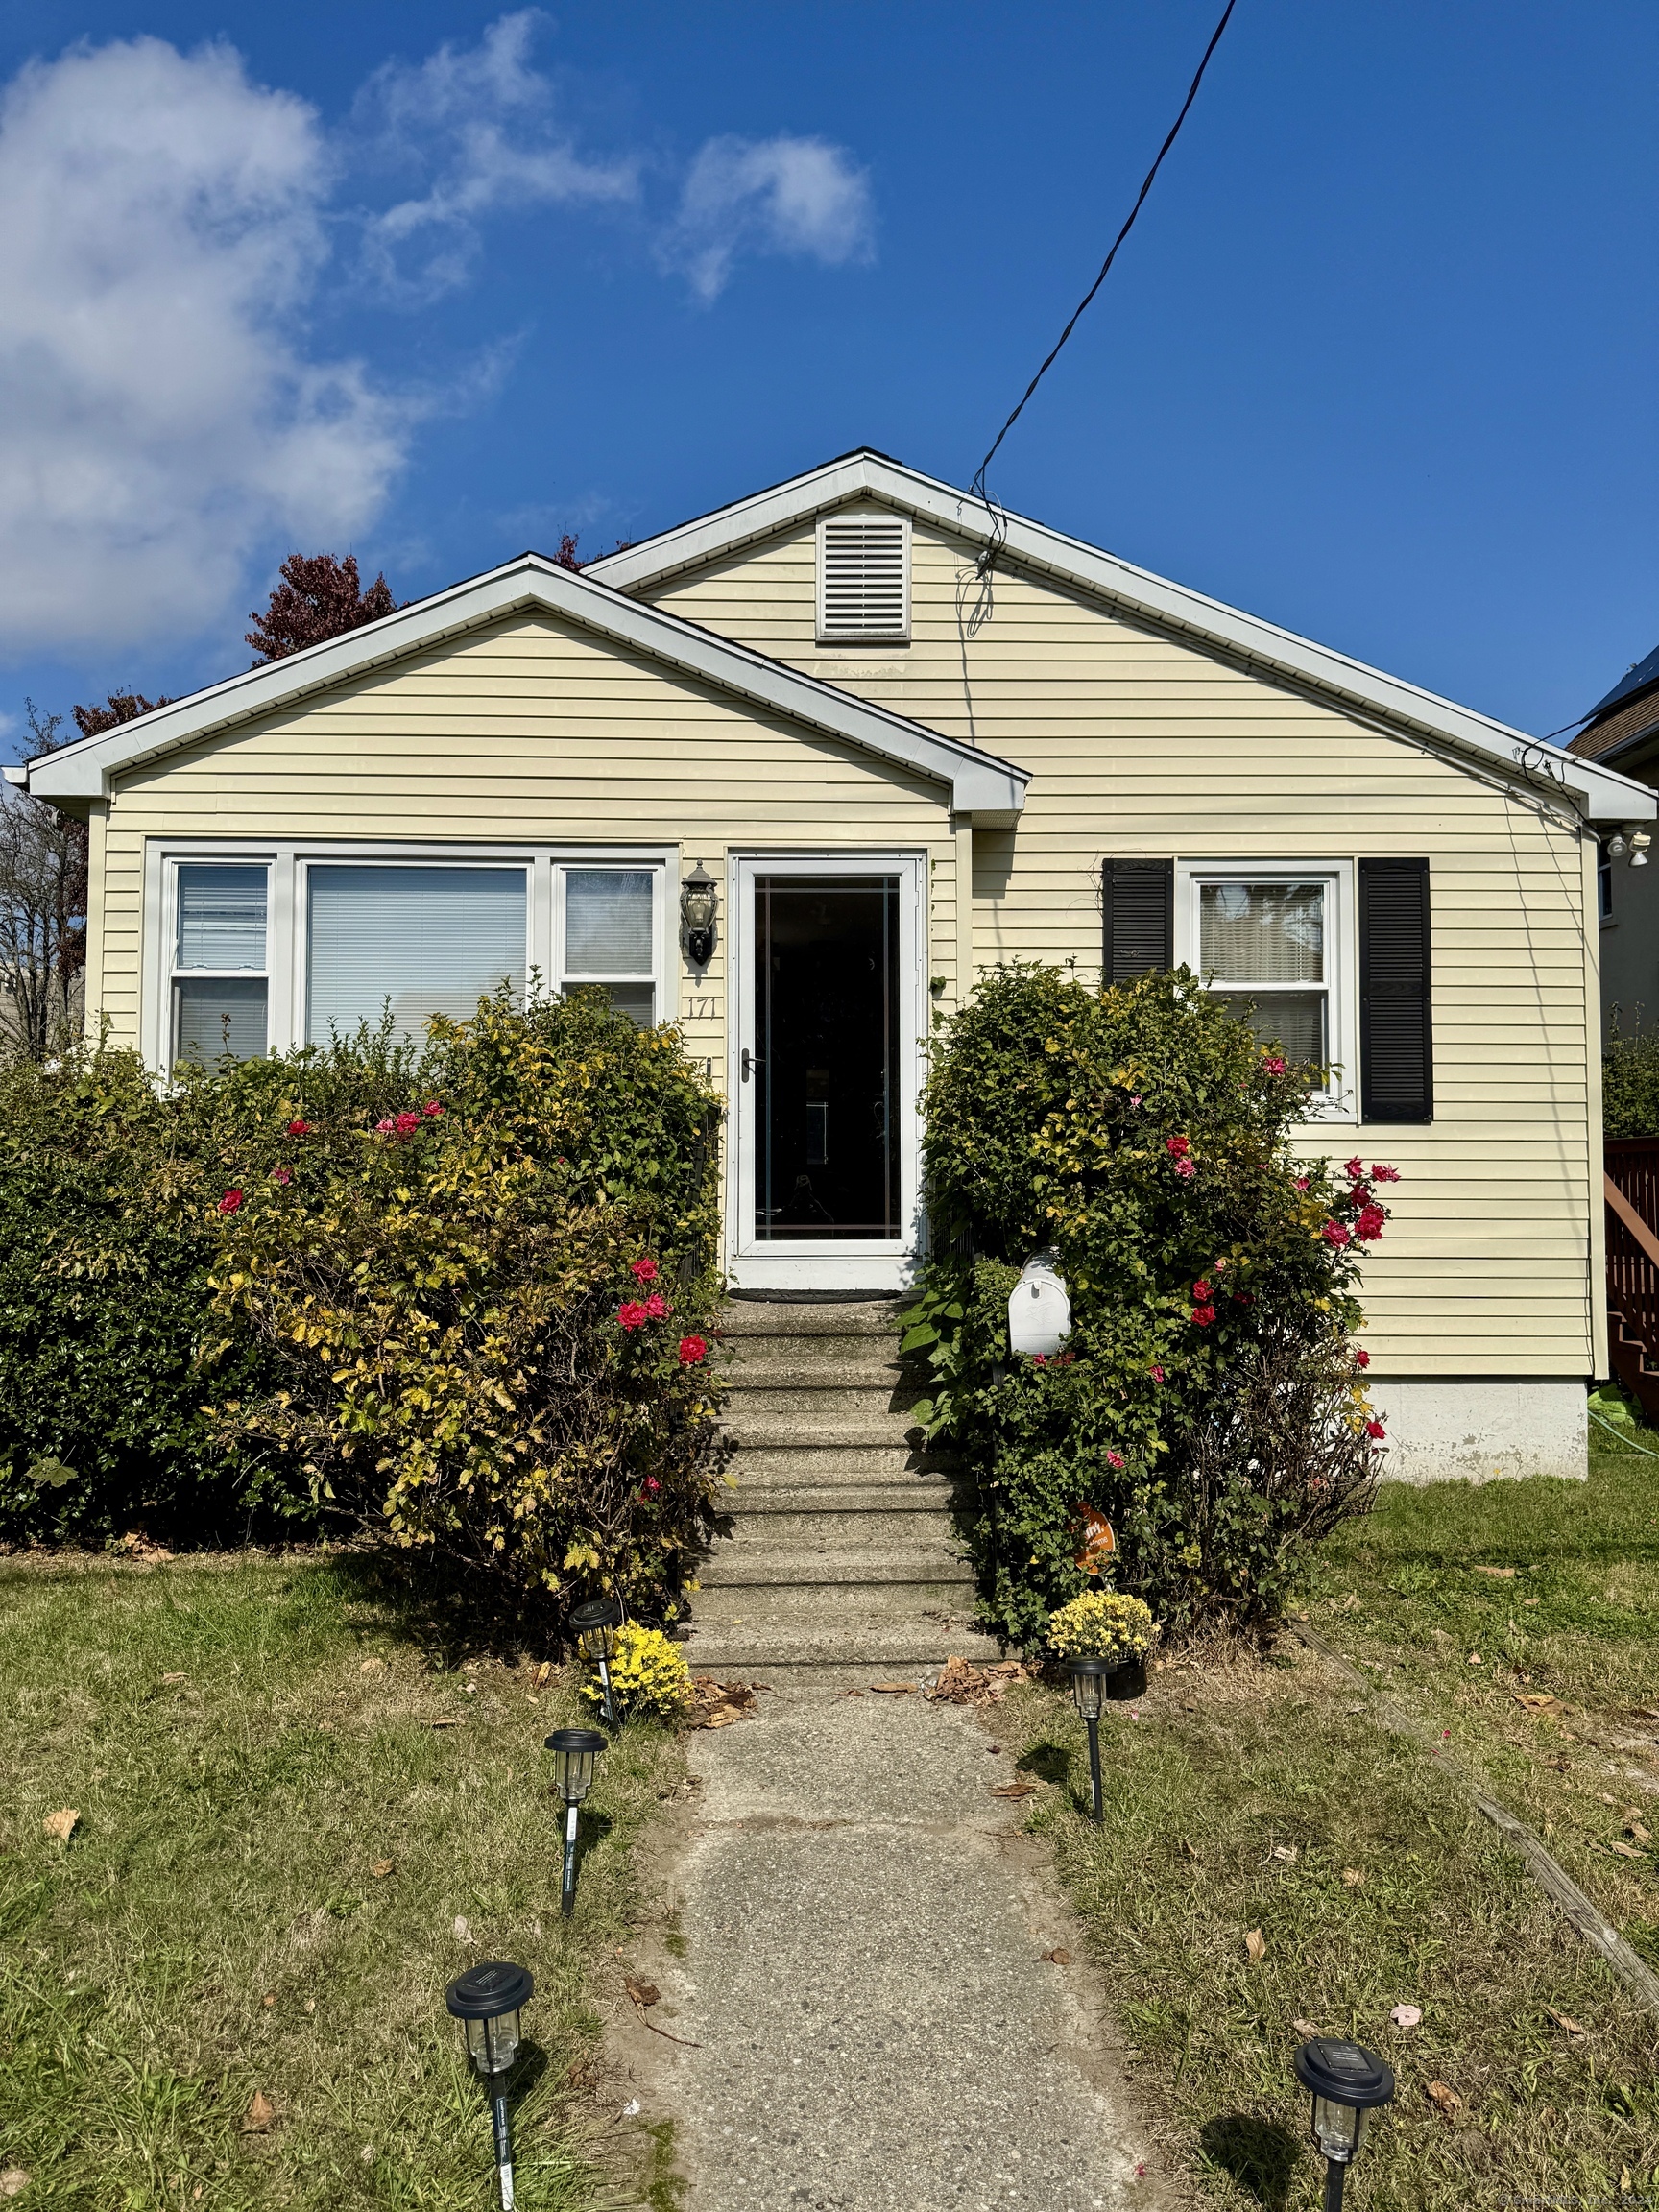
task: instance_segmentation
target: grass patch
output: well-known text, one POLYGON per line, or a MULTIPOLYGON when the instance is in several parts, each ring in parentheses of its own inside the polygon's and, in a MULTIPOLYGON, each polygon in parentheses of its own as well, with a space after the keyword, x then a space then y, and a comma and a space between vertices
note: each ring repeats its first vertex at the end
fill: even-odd
POLYGON ((518 1959, 537 1978, 515 2090, 520 2202, 532 2212, 579 2212, 627 2200, 593 2151, 600 2026, 587 1991, 637 1923, 629 1846, 682 1769, 671 1736, 630 1728, 605 1758, 586 1815, 577 1915, 560 1921, 559 1814, 548 1798, 543 1733, 576 1714, 559 1675, 538 1693, 534 1666, 469 1657, 446 1631, 452 1614, 413 1621, 366 1586, 350 1561, 240 1558, 142 1566, 28 1560, 0 1563, 0 1753, 8 1778, 0 1832, 0 2163, 32 2175, 21 2202, 103 2212, 154 2207, 477 2208, 494 2201, 488 2111, 443 2006, 445 1981, 486 1956, 518 1959), (63 1807, 81 1815, 67 1845, 49 1839, 41 1823, 63 1807), (256 2092, 275 2109, 268 2128, 247 2128, 256 2092))
MULTIPOLYGON (((1303 2022, 1371 2044, 1397 2069, 1400 2095, 1356 2171, 1352 2200, 1376 2212, 1445 2212, 1532 2198, 1612 2204, 1659 2194, 1659 2029, 1551 1907, 1511 1851, 1421 1747, 1378 1729, 1325 1664, 1286 1640, 1270 1661, 1166 1666, 1139 1710, 1114 1707, 1102 1734, 1108 1816, 1102 1833, 1077 1815, 1088 1793, 1083 1731, 1064 1700, 1037 1687, 1020 1693, 1027 1771, 1065 1773, 1035 1813, 1089 1929, 1142 2095, 1206 2202, 1312 2212, 1322 2188, 1289 2059, 1303 2022), (1421 2008, 1421 2026, 1400 2032, 1388 2018, 1398 2003, 1421 2008), (1266 1944, 1259 1963, 1245 1950, 1254 1929, 1266 1944)), ((1659 1462, 1598 1454, 1591 1482, 1386 1489, 1377 1513, 1325 1549, 1308 1609, 1323 1634, 1430 1719, 1495 1791, 1541 1831, 1606 1914, 1653 1957, 1659 1865, 1624 1833, 1626 1807, 1659 1809, 1659 1763, 1640 1705, 1659 1701, 1659 1462), (1562 1712, 1522 1707, 1515 1691, 1560 1697, 1562 1712), (1515 1565, 1514 1580, 1476 1571, 1515 1565)))

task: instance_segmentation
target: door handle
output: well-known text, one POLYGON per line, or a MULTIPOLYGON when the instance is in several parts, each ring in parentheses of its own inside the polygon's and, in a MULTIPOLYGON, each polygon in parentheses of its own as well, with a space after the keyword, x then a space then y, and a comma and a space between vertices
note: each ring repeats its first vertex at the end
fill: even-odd
POLYGON ((753 1058, 748 1047, 743 1047, 741 1054, 741 1078, 744 1083, 749 1082, 752 1068, 760 1068, 766 1065, 764 1060, 753 1058))

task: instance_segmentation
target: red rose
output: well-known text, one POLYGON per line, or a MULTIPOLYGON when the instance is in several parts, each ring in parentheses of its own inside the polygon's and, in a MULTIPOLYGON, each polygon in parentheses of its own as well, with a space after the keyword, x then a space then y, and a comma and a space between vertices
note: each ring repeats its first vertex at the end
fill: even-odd
POLYGON ((1327 1219, 1320 1234, 1328 1243, 1335 1247, 1345 1247, 1350 1241, 1350 1233, 1345 1227, 1334 1220, 1327 1219))
POLYGON ((642 1481, 640 1493, 642 1499, 648 1499, 656 1497, 661 1491, 661 1481, 656 1477, 647 1477, 642 1481))
POLYGON ((244 1202, 244 1191, 239 1188, 232 1188, 226 1192, 218 1203, 218 1212, 223 1215, 229 1214, 240 1209, 244 1202))
POLYGON ((650 1317, 644 1305, 636 1301, 624 1301, 618 1309, 617 1319, 619 1327, 626 1332, 635 1330, 642 1326, 650 1317))
POLYGON ((630 1271, 637 1280, 642 1284, 654 1282, 659 1278, 658 1264, 650 1258, 639 1258, 630 1264, 630 1271))
POLYGON ((1165 1371, 1161 1365, 1155 1363, 1149 1370, 1151 1378, 1156 1382, 1162 1383, 1165 1380, 1165 1371))
POLYGON ((1355 1348, 1354 1357, 1356 1365, 1361 1369, 1369 1368, 1370 1360, 1370 1356, 1367 1350, 1360 1348, 1355 1348))
POLYGON ((1271 1076, 1281 1076, 1286 1072, 1286 1065, 1284 1059, 1276 1057, 1269 1057, 1264 1062, 1264 1071, 1271 1076))
POLYGON ((1212 1305, 1204 1304, 1196 1307, 1191 1310, 1190 1320, 1193 1325, 1201 1328, 1210 1326, 1215 1320, 1215 1308, 1212 1305))
POLYGON ((1200 1304, 1208 1301, 1212 1295, 1212 1286, 1208 1280, 1202 1279, 1193 1283, 1191 1289, 1192 1299, 1200 1304))
POLYGON ((666 1317, 670 1310, 661 1293, 653 1292, 644 1303, 643 1310, 647 1318, 655 1320, 666 1317))
POLYGON ((699 1335, 692 1334, 681 1339, 679 1346, 679 1358, 682 1365, 692 1365, 700 1363, 706 1358, 709 1344, 699 1335))
POLYGON ((396 1118, 395 1130, 399 1137, 406 1137, 412 1134, 420 1125, 421 1118, 420 1114, 410 1111, 404 1111, 396 1118))
POLYGON ((1366 1422, 1366 1435, 1374 1440, 1384 1440, 1386 1432, 1382 1423, 1375 1419, 1371 1419, 1366 1422))
POLYGON ((295 1118, 287 1125, 287 1132, 290 1136, 299 1137, 311 1133, 313 1125, 303 1118, 295 1118))
POLYGON ((1356 1155, 1344 1164, 1344 1171, 1351 1180, 1358 1180, 1364 1176, 1364 1163, 1356 1155))
POLYGON ((427 1118, 436 1118, 442 1116, 445 1110, 442 1104, 435 1099, 427 1102, 421 1111, 427 1118))
POLYGON ((1046 1356, 1039 1354, 1032 1356, 1032 1364, 1041 1367, 1046 1366, 1047 1362, 1046 1356))
POLYGON ((1301 1176, 1293 1179, 1294 1187, 1301 1191, 1306 1191, 1310 1186, 1310 1178, 1306 1176, 1301 1176))
POLYGON ((1190 1149, 1190 1140, 1184 1136, 1174 1136, 1166 1140, 1166 1150, 1171 1157, 1178 1158, 1187 1154, 1190 1149))
POLYGON ((1382 1209, 1375 1204, 1363 1208, 1357 1220, 1355 1233, 1361 1240, 1373 1240, 1380 1238, 1382 1233, 1386 1217, 1382 1209))
POLYGON ((1374 1182, 1383 1183, 1396 1182, 1401 1180, 1399 1170, 1392 1166, 1381 1164, 1373 1164, 1371 1169, 1371 1177, 1374 1182))

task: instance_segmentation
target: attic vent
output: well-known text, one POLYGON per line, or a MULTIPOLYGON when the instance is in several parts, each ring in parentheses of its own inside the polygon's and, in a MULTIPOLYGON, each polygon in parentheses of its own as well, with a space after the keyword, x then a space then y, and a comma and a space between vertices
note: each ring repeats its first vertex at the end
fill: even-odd
POLYGON ((827 517, 819 527, 819 637, 821 640, 859 639, 896 641, 907 640, 909 607, 909 531, 904 517, 827 517))

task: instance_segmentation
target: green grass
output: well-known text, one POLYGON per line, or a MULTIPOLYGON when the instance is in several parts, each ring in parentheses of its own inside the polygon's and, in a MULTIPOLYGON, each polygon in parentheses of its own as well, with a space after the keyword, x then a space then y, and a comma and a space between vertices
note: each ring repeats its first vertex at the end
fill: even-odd
POLYGON ((613 1978, 638 1911, 629 1846, 681 1771, 672 1738, 631 1728, 600 1763, 574 1921, 560 1921, 558 1809, 549 1801, 542 1734, 572 1714, 560 1675, 538 1694, 535 1666, 469 1658, 454 1647, 452 1613, 411 1621, 371 1591, 348 1561, 241 1558, 150 1565, 23 1560, 0 1567, 0 2164, 32 2176, 19 2202, 99 2212, 171 2206, 480 2208, 494 2202, 487 2108, 444 2009, 444 1983, 483 1957, 513 1957, 535 1971, 526 2055, 514 2079, 520 2201, 531 2212, 570 2212, 637 2199, 595 2143, 600 2027, 589 1995, 603 1967, 613 1978), (65 1807, 81 1815, 66 1847, 43 1834, 44 1817, 65 1807), (276 2108, 269 2129, 244 2128, 256 2091, 276 2108))
MULTIPOLYGON (((1074 1810, 1087 1791, 1082 1727, 1050 1691, 1022 1692, 1027 1769, 1057 1781, 1033 1817, 1051 1839, 1131 2049, 1133 2078, 1198 2201, 1311 2212, 1321 2189, 1289 2061, 1303 2022, 1371 2044, 1397 2069, 1400 2095, 1353 2176, 1355 2212, 1453 2212, 1531 2197, 1581 2202, 1659 2200, 1659 2028, 1551 1906, 1515 1855, 1421 1746, 1379 1728, 1331 1669, 1286 1638, 1271 1660, 1175 1664, 1158 1671, 1137 1719, 1117 1706, 1103 1730, 1108 1818, 1098 1833, 1074 1810), (1421 2027, 1396 2031, 1388 2014, 1401 2002, 1421 2008, 1421 2027), (1266 1942, 1259 1964, 1245 1951, 1252 1929, 1266 1942)), ((1550 1842, 1604 1911, 1654 1958, 1659 1863, 1612 1854, 1626 1806, 1659 1811, 1659 1761, 1634 1740, 1639 1704, 1659 1704, 1659 1462, 1598 1453, 1590 1484, 1546 1482, 1385 1492, 1377 1513, 1326 1548, 1307 1607, 1319 1631, 1426 1719, 1550 1842), (1565 1713, 1532 1719, 1514 1689, 1561 1697, 1565 1713), (1481 1566, 1526 1566, 1513 1580, 1475 1573, 1481 1566)))

